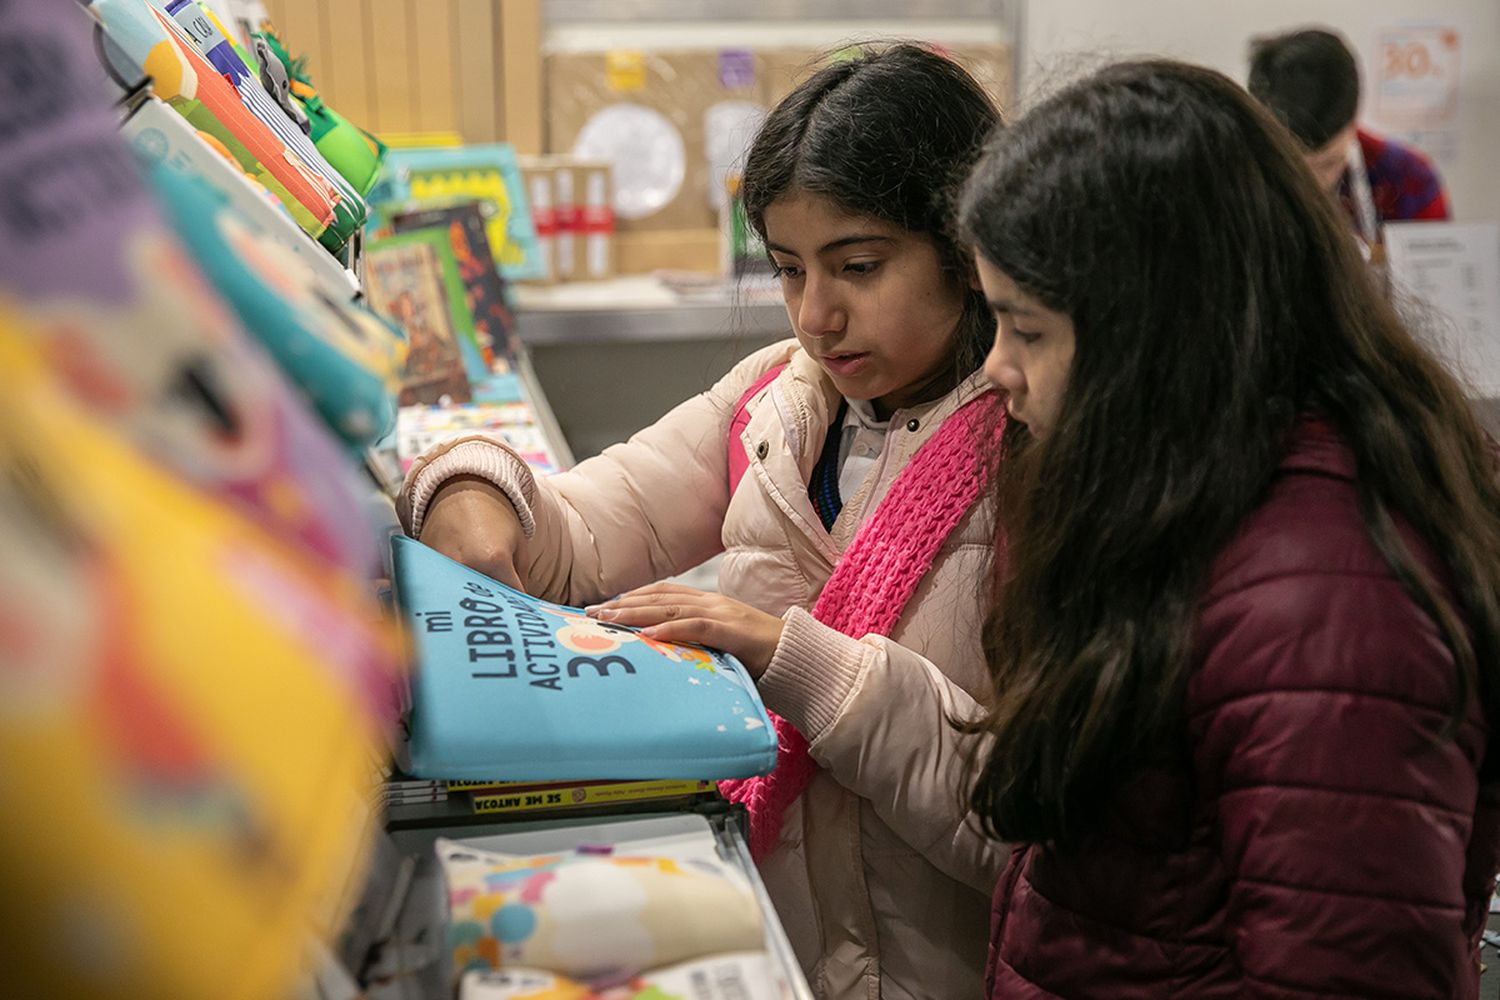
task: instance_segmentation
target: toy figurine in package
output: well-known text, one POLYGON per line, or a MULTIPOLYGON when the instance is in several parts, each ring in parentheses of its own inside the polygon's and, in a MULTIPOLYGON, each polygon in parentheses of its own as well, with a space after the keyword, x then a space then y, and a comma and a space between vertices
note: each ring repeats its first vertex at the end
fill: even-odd
POLYGON ((755 897, 744 876, 716 858, 595 854, 582 851, 515 857, 440 839, 436 846, 447 884, 450 921, 448 931, 454 972, 514 967, 546 970, 598 988, 624 984, 657 968, 721 953, 763 949, 765 934, 755 897))
POLYGON ((278 62, 286 78, 288 93, 298 104, 308 119, 311 139, 328 161, 363 195, 368 195, 377 181, 387 148, 371 134, 351 124, 325 103, 311 81, 304 59, 292 57, 269 22, 265 21, 251 37, 263 74, 271 72, 271 60, 278 62))

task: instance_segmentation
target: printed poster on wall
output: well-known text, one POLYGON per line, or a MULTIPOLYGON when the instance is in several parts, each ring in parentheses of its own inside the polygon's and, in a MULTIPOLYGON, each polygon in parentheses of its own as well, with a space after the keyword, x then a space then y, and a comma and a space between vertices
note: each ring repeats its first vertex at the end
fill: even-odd
POLYGON ((1414 145, 1439 162, 1452 162, 1458 156, 1459 138, 1460 60, 1463 33, 1455 24, 1435 21, 1398 21, 1377 29, 1367 68, 1367 118, 1383 134, 1414 145))

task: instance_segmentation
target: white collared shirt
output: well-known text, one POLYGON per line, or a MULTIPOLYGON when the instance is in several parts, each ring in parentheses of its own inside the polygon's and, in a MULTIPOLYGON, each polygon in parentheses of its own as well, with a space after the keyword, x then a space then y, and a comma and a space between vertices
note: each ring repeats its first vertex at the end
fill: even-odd
POLYGON ((871 401, 847 400, 848 405, 844 419, 838 457, 840 498, 846 501, 854 496, 870 473, 878 464, 885 447, 890 424, 889 420, 877 420, 871 401))

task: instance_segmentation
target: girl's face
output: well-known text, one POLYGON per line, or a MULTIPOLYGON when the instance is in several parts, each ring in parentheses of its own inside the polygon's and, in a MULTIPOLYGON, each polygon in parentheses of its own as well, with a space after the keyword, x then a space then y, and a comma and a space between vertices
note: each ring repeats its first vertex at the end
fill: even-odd
POLYGON ((997 320, 996 338, 983 368, 991 382, 1008 394, 1007 410, 1012 418, 1026 424, 1033 436, 1043 440, 1056 425, 1075 349, 1074 324, 1068 315, 1047 308, 1020 289, 1011 278, 988 262, 980 253, 975 256, 980 283, 997 320))
POLYGON ((955 374, 953 348, 966 290, 942 269, 933 241, 887 222, 847 213, 826 198, 793 191, 771 203, 765 211, 766 244, 778 272, 791 324, 802 347, 820 363, 846 398, 872 401, 878 415, 885 418, 898 409, 937 398, 952 387, 955 374))

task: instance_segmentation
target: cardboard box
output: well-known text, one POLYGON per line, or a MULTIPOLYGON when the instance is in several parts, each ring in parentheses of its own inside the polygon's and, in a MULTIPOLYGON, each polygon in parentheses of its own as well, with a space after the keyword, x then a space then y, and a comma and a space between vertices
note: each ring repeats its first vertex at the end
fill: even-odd
POLYGON ((586 280, 599 280, 615 275, 615 217, 613 207, 612 165, 604 161, 574 161, 573 166, 575 190, 579 196, 580 206, 576 274, 586 280))
POLYGON ((537 284, 550 284, 559 280, 558 256, 559 218, 554 191, 556 166, 552 158, 537 156, 518 157, 524 187, 531 211, 543 273, 532 281, 537 284))
POLYGON ((569 153, 586 158, 610 160, 614 168, 616 226, 622 232, 716 228, 717 216, 707 165, 705 120, 710 107, 730 100, 762 105, 760 56, 750 50, 727 48, 663 52, 632 50, 586 53, 554 53, 547 57, 548 103, 548 148, 555 153, 569 153))

